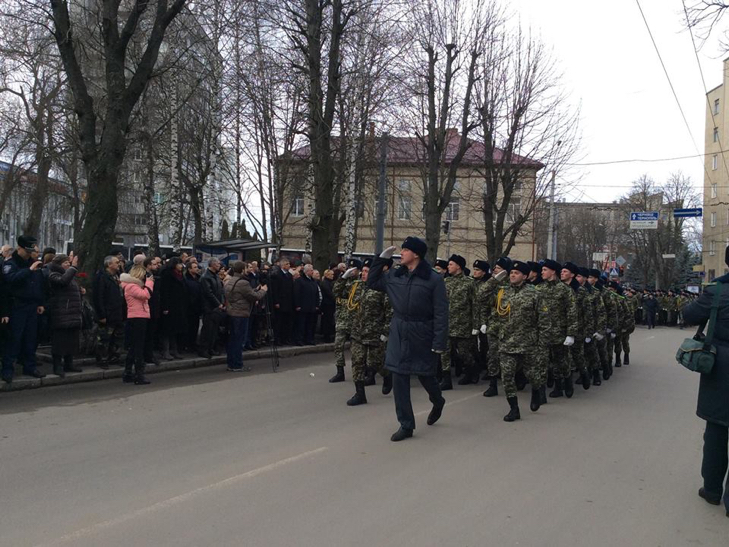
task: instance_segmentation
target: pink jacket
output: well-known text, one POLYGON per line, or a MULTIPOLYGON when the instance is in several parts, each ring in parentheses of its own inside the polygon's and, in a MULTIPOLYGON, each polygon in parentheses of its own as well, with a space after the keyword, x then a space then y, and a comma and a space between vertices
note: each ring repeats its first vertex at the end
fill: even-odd
POLYGON ((149 301, 154 284, 153 277, 147 277, 144 286, 141 281, 123 272, 120 277, 121 285, 127 306, 127 318, 131 319, 135 318, 150 319, 149 301))

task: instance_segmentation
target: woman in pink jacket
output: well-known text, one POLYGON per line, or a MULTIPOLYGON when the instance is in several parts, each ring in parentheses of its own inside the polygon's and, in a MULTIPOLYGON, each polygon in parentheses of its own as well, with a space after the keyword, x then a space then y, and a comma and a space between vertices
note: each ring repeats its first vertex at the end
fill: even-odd
POLYGON ((125 383, 133 383, 137 385, 142 385, 151 383, 144 376, 144 357, 145 335, 150 316, 149 301, 154 285, 154 278, 147 275, 146 269, 140 265, 134 265, 128 274, 122 273, 120 278, 122 290, 126 301, 127 309, 127 322, 129 338, 129 348, 126 359, 125 371, 123 377, 125 383), (131 373, 134 364, 134 374, 131 373))

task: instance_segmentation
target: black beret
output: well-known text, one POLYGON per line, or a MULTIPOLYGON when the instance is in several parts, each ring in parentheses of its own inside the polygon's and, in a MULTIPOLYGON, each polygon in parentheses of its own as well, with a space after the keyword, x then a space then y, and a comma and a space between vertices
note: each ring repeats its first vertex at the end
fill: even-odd
POLYGON ((523 274, 528 276, 531 271, 531 266, 526 262, 518 261, 514 261, 511 266, 511 270, 517 270, 523 274))
POLYGON ((543 267, 546 267, 556 272, 560 272, 562 268, 562 266, 557 262, 551 259, 546 259, 544 262, 543 267))
POLYGON ((463 257, 459 255, 454 254, 449 258, 449 262, 453 262, 457 264, 461 269, 461 270, 465 270, 466 266, 466 259, 463 257))
POLYGON ((566 269, 572 273, 573 275, 577 275, 579 272, 579 267, 573 263, 571 262, 567 262, 563 265, 562 269, 566 269))
POLYGON ((473 264, 473 268, 481 270, 488 273, 490 270, 490 266, 488 262, 484 260, 475 260, 473 264))
POLYGON ((37 245, 37 240, 35 237, 27 235, 20 235, 17 239, 17 243, 19 247, 27 248, 31 248, 37 245))
POLYGON ((439 267, 446 270, 448 263, 449 262, 443 259, 438 259, 435 264, 438 268, 439 267))
POLYGON ((589 269, 585 267, 580 267, 579 270, 578 274, 583 277, 589 277, 589 269))
POLYGON ((371 267, 374 259, 372 257, 368 257, 364 259, 362 263, 363 267, 371 267))
POLYGON ((530 267, 532 272, 539 273, 540 273, 541 269, 541 266, 536 262, 531 261, 527 261, 527 263, 530 267))
POLYGON ((588 270, 589 276, 592 277, 599 278, 600 276, 600 271, 597 269, 593 268, 588 270))
POLYGON ((501 257, 496 261, 495 266, 500 266, 503 270, 510 271, 512 268, 512 260, 508 257, 501 257))
POLYGON ((423 258, 427 252, 427 245, 422 239, 412 236, 408 236, 405 240, 401 246, 401 248, 410 250, 419 256, 419 257, 423 258))
POLYGON ((355 258, 351 258, 347 263, 347 267, 349 268, 353 268, 362 269, 363 265, 362 261, 359 261, 361 260, 355 258))

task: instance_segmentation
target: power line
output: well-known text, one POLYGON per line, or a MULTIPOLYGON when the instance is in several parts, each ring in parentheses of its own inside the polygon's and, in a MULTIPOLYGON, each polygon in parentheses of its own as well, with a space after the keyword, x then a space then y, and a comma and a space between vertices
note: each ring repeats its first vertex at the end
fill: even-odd
MULTIPOLYGON (((715 154, 712 151, 711 153, 697 154, 664 158, 650 158, 646 159, 640 158, 626 159, 610 160, 594 162, 570 163, 566 163, 567 166, 595 166, 632 163, 656 163, 661 162, 682 160, 687 159, 701 158, 715 154)), ((724 150, 722 149, 715 153, 719 154, 723 154, 729 150, 724 150)))

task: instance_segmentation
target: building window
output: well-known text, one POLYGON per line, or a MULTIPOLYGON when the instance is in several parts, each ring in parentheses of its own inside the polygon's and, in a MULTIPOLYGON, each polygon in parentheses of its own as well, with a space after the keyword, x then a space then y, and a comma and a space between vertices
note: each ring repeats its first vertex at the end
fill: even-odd
POLYGON ((712 228, 715 227, 716 227, 716 216, 717 216, 716 212, 712 212, 710 218, 710 224, 712 228))
POLYGON ((719 114, 719 107, 720 101, 719 99, 715 99, 714 104, 714 115, 719 114))
POLYGON ((716 143, 719 141, 719 136, 718 127, 715 127, 713 131, 713 142, 716 143))
POLYGON ((507 211, 507 218, 509 222, 513 223, 517 221, 521 213, 520 202, 520 198, 512 197, 509 204, 507 211))
POLYGON ((292 216, 299 217, 304 216, 304 195, 297 195, 293 198, 292 207, 292 216))
POLYGON ((712 240, 709 243, 709 255, 711 256, 715 256, 716 252, 716 241, 712 240))
POLYGON ((411 211, 412 205, 411 198, 407 196, 399 196, 398 205, 398 220, 411 220, 411 211))
POLYGON ((712 170, 717 170, 718 166, 718 155, 713 155, 712 160, 712 170))
POLYGON ((716 183, 713 183, 711 186, 711 198, 717 198, 717 187, 716 183))
POLYGON ((708 272, 708 281, 712 281, 715 277, 715 270, 713 269, 709 269, 708 272))
POLYGON ((403 193, 407 193, 411 192, 411 189, 412 185, 410 180, 404 179, 400 179, 402 180, 398 180, 398 190, 403 193))

